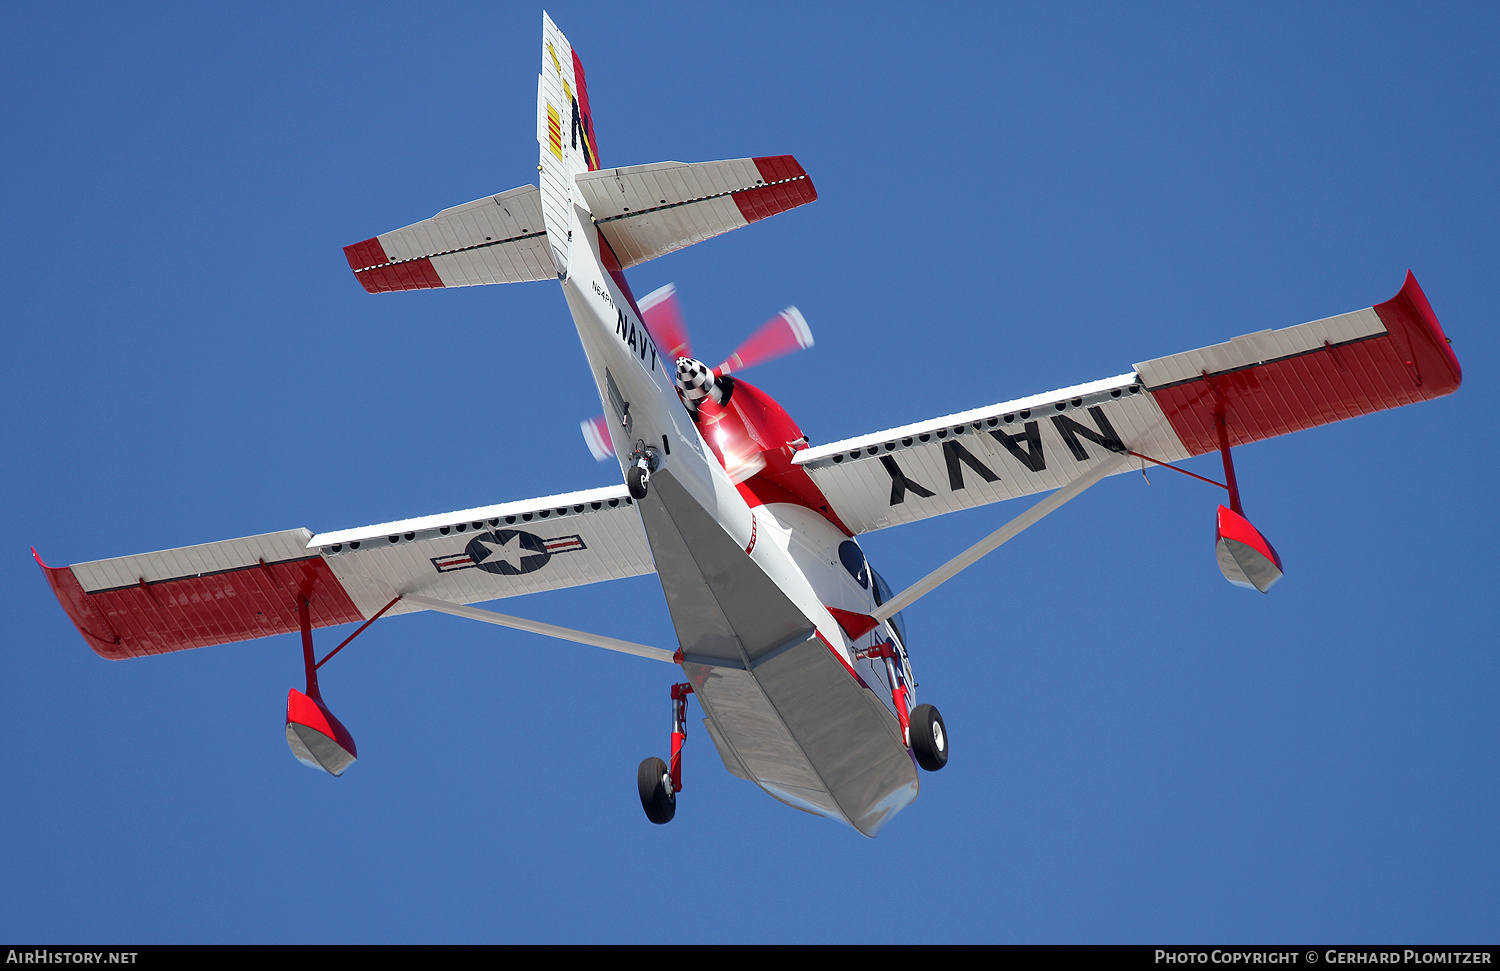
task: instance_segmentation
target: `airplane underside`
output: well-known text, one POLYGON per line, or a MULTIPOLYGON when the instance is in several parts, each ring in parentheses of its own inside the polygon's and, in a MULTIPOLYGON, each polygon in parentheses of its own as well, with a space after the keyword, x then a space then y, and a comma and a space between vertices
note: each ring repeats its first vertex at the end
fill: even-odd
POLYGON ((871 838, 889 818, 918 797, 918 773, 895 718, 822 639, 810 621, 668 471, 652 476, 650 493, 638 505, 681 646, 682 667, 707 716, 704 723, 730 773, 753 782, 784 803, 846 822, 871 838))
POLYGON ((1252 442, 1450 394, 1462 383, 1461 367, 1428 300, 1410 272, 1397 295, 1378 305, 1138 363, 1124 374, 818 445, 775 401, 740 376, 748 367, 813 344, 806 321, 794 306, 780 312, 715 368, 695 356, 671 285, 636 301, 623 275, 634 266, 815 201, 818 192, 792 155, 601 168, 582 63, 545 13, 537 98, 538 182, 484 197, 344 248, 354 278, 370 293, 538 281, 559 282, 587 358, 602 413, 582 426, 595 457, 619 463, 614 485, 316 534, 302 528, 57 567, 36 561, 71 622, 96 654, 117 660, 301 632, 306 691, 289 691, 284 734, 294 756, 313 768, 339 776, 359 757, 353 739, 319 694, 318 670, 381 616, 430 610, 676 665, 688 680, 674 685, 671 760, 644 759, 636 776, 643 808, 653 824, 674 818, 689 697, 697 694, 707 731, 728 770, 790 806, 843 821, 870 837, 919 794, 919 769, 937 772, 949 761, 947 731, 935 706, 916 703, 901 611, 1106 477, 1149 467, 1173 469, 1228 494, 1216 514, 1217 567, 1231 583, 1265 593, 1284 576, 1282 558, 1244 513, 1231 450, 1252 442), (654 572, 659 575, 678 639, 678 651, 516 617, 472 605, 654 572), (865 560, 858 536, 956 511, 1043 494, 1042 499, 898 593, 865 560), (319 661, 313 649, 314 628, 364 623, 319 661), (1176 467, 1175 461, 1218 453, 1225 482, 1176 467))

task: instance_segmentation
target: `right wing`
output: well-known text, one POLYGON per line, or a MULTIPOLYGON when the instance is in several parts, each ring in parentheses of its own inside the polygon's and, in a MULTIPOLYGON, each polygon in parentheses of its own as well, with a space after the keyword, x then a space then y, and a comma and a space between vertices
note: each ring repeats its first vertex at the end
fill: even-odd
MULTIPOLYGON (((37 559, 61 604, 88 644, 104 658, 121 659, 238 641, 299 630, 298 605, 306 597, 314 628, 370 619, 401 593, 465 604, 655 572, 637 509, 622 485, 321 534, 297 529, 190 547, 51 568, 37 559)), ((390 615, 425 609, 402 601, 389 608, 390 615)))
MULTIPOLYGON (((1133 373, 798 451, 793 460, 806 470, 839 517, 855 534, 1061 487, 1077 478, 1110 453, 1127 449, 1167 463, 1219 449, 1216 413, 1223 413, 1231 447, 1452 393, 1461 382, 1461 369, 1421 289, 1409 272, 1402 290, 1389 301, 1370 308, 1278 330, 1266 330, 1220 344, 1137 364, 1133 373)), ((1119 472, 1141 467, 1130 461, 1119 472)))

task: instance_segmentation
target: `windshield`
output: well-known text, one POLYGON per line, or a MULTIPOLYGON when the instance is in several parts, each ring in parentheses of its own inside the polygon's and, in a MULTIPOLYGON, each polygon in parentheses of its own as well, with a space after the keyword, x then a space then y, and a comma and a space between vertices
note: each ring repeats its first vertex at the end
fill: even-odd
POLYGON ((868 580, 866 574, 866 563, 863 553, 857 544, 851 540, 842 542, 838 551, 843 566, 862 588, 868 588, 868 580))
MULTIPOLYGON (((874 582, 876 605, 881 605, 894 596, 894 592, 880 574, 872 569, 869 570, 874 582)), ((904 649, 907 634, 902 613, 898 612, 890 618, 890 623, 895 629, 902 646, 904 649)))

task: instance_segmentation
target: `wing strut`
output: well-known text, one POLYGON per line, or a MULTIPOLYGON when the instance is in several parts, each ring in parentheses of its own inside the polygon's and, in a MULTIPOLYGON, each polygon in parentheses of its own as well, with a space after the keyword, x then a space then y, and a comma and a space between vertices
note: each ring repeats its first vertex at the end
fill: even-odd
POLYGON ((876 608, 869 616, 882 623, 934 589, 1109 475, 1131 454, 1127 450, 1113 454, 1083 475, 1075 479, 917 582, 876 608))
POLYGON ((403 601, 429 609, 500 626, 521 630, 646 658, 674 663, 674 652, 600 635, 593 634, 468 606, 407 594, 402 597, 403 601))

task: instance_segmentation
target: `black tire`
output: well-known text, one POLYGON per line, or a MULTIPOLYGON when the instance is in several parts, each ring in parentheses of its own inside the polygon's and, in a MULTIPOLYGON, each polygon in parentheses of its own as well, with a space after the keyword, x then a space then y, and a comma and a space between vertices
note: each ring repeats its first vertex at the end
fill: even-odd
POLYGON ((638 789, 643 808, 648 819, 655 824, 664 824, 671 821, 675 814, 675 793, 671 791, 667 765, 661 758, 652 757, 641 761, 638 771, 638 789))
POLYGON ((920 704, 912 711, 909 722, 909 734, 912 751, 920 767, 927 771, 938 771, 946 765, 948 760, 948 738, 943 720, 937 709, 930 704, 920 704))
POLYGON ((627 470, 626 479, 629 493, 633 499, 638 501, 644 499, 648 492, 646 470, 639 466, 633 466, 627 470))

